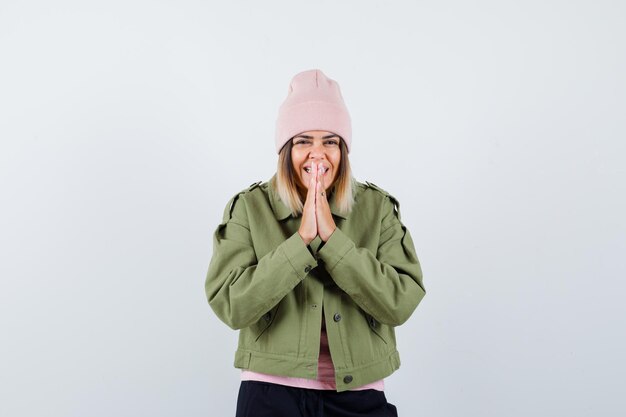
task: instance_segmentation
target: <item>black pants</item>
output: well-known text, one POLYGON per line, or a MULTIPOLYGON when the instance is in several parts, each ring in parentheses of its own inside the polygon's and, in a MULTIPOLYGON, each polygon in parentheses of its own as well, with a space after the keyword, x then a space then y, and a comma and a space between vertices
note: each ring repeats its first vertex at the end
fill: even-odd
POLYGON ((384 392, 371 389, 359 391, 349 391, 339 392, 328 390, 317 390, 292 387, 257 381, 242 381, 238 395, 236 417, 397 417, 396 407, 387 401, 384 392))

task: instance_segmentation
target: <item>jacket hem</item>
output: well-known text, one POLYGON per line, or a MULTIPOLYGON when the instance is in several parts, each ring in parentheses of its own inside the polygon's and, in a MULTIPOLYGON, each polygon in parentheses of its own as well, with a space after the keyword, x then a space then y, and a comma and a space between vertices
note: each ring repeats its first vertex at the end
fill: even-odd
MULTIPOLYGON (((235 354, 235 360, 234 367, 272 375, 317 379, 317 359, 302 359, 252 351, 244 349, 238 349, 235 354)), ((387 377, 400 368, 399 352, 395 350, 387 356, 373 362, 354 367, 335 368, 336 392, 346 391, 387 377)))

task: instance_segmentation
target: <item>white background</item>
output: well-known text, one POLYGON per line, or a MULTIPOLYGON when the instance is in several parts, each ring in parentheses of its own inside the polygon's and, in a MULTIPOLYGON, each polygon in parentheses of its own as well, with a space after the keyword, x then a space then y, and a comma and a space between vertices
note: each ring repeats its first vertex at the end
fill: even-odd
POLYGON ((275 171, 274 121, 293 74, 316 67, 339 82, 353 121, 352 163, 356 179, 376 183, 399 199, 403 222, 411 231, 422 266, 427 294, 411 319, 397 330, 402 368, 386 380, 386 395, 403 416, 624 416, 626 249, 626 5, 620 1, 189 1, 0 1, 0 415, 5 416, 234 416, 239 374, 232 365, 237 334, 217 319, 205 300, 204 280, 212 249, 212 234, 230 197, 253 182, 268 180, 275 171))

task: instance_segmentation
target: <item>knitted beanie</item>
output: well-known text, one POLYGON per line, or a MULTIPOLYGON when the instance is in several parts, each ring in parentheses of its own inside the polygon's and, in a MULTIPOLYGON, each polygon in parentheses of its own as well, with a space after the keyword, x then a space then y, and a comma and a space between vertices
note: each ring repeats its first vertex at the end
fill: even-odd
POLYGON ((276 134, 275 138, 277 153, 280 153, 281 148, 292 138, 302 132, 313 130, 323 130, 337 134, 343 139, 349 153, 351 142, 351 120, 341 94, 339 86, 336 81, 330 79, 318 68, 297 73, 291 80, 287 97, 280 107, 276 123, 276 134))

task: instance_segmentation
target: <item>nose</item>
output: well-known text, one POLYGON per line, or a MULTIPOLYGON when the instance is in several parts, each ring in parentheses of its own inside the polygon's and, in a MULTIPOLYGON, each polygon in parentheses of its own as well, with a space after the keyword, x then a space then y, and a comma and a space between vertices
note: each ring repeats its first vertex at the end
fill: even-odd
POLYGON ((324 157, 325 151, 324 147, 322 143, 318 142, 319 143, 314 143, 310 150, 309 157, 309 159, 319 159, 324 157))

